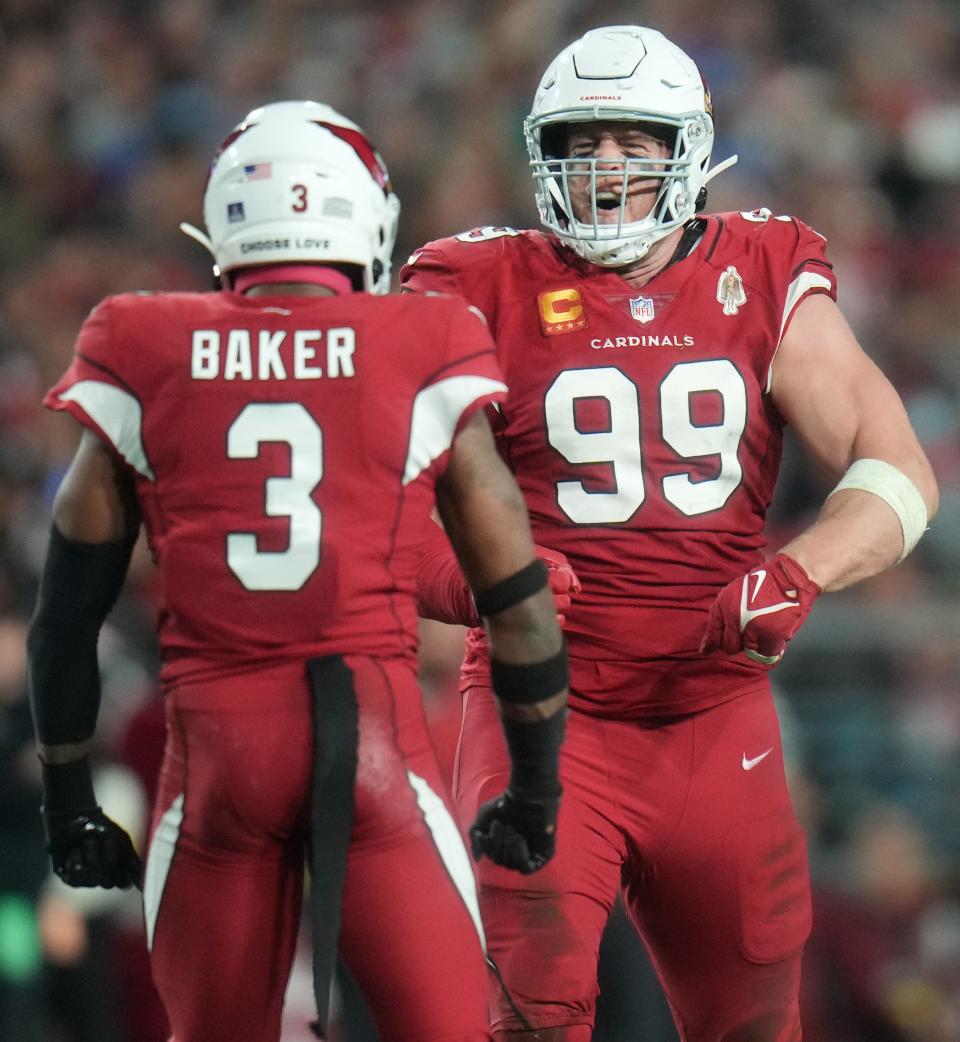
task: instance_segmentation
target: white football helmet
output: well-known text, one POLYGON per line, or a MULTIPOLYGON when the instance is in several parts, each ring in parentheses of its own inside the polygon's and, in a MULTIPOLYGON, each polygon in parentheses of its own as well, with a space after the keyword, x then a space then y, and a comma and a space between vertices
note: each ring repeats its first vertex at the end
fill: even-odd
POLYGON ((204 218, 207 234, 186 224, 180 227, 211 251, 220 275, 229 285, 229 273, 245 267, 285 263, 346 264, 362 269, 364 291, 381 294, 389 292, 391 264, 400 206, 381 157, 358 126, 327 105, 309 101, 285 101, 254 109, 228 136, 214 157, 204 196, 204 218))
MULTIPOLYGON (((615 267, 631 264, 645 255, 651 245, 685 223, 705 204, 705 185, 712 176, 736 161, 736 156, 707 173, 714 135, 710 95, 696 66, 689 56, 657 31, 637 26, 610 26, 591 30, 557 56, 544 73, 524 128, 542 223, 580 256, 596 264, 615 267), (651 125, 643 128, 656 136, 654 128, 663 128, 662 138, 673 146, 672 158, 626 158, 618 223, 599 222, 596 185, 598 159, 566 159, 567 128, 572 122, 621 121, 651 125), (661 184, 652 212, 640 221, 624 223, 623 216, 629 178, 660 178, 661 184), (592 220, 578 220, 573 212, 568 179, 572 174, 591 178, 592 220)), ((604 160, 601 171, 610 171, 610 163, 604 160)))

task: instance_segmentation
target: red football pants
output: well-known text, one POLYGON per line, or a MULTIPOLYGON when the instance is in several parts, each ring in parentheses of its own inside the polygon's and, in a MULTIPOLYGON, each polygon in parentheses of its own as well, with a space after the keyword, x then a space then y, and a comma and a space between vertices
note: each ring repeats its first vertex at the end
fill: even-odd
MULTIPOLYGON (((482 860, 476 868, 489 953, 502 973, 506 991, 498 987, 491 1004, 494 1032, 556 1028, 555 1042, 587 1042, 594 1019, 598 944, 618 889, 658 973, 683 1042, 796 1042, 801 1038, 798 998, 801 953, 810 928, 810 896, 805 839, 795 819, 785 782, 778 723, 769 692, 742 696, 709 710, 681 717, 638 721, 608 720, 570 712, 562 756, 563 795, 554 861, 534 876, 518 876, 482 860)), ((492 696, 484 687, 467 689, 455 784, 461 826, 467 828, 479 804, 504 789, 508 762, 492 696)))
MULTIPOLYGON (((300 921, 313 746, 309 689, 302 665, 181 687, 167 697, 168 734, 143 890, 153 973, 177 1042, 276 1042, 280 1036, 282 1005, 300 921)), ((476 899, 469 858, 441 794, 445 792, 429 739, 412 664, 347 656, 359 708, 359 739, 355 810, 344 893, 340 952, 367 998, 383 1040, 488 1040, 487 974, 476 922, 476 899)))

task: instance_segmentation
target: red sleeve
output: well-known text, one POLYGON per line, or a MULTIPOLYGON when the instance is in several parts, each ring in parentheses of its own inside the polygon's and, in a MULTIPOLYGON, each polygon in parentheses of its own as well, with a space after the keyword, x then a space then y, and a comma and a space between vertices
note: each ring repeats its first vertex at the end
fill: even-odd
POLYGON ((450 448, 458 432, 476 411, 505 398, 507 389, 485 321, 477 310, 454 298, 444 300, 447 315, 446 360, 422 385, 413 402, 407 458, 404 468, 404 485, 427 474, 432 482, 445 469, 450 448))
MULTIPOLYGON (((450 430, 449 441, 442 452, 436 455, 428 469, 435 475, 444 471, 456 433, 481 408, 490 408, 506 396, 506 387, 486 321, 478 310, 459 301, 451 300, 448 333, 448 362, 421 392, 415 405, 410 456, 415 455, 417 439, 423 444, 442 426, 450 430)), ((441 526, 432 522, 427 525, 417 571, 418 612, 423 617, 450 624, 479 625, 479 620, 470 590, 448 539, 441 526)))
POLYGON ((112 357, 113 351, 112 319, 109 298, 96 306, 84 322, 77 339, 71 363, 55 385, 48 391, 43 404, 50 409, 68 409, 72 412, 80 411, 61 401, 61 395, 71 387, 85 380, 103 380, 116 386, 122 386, 122 377, 116 372, 112 357))
POLYGON ((461 359, 446 375, 468 367, 471 374, 489 382, 464 410, 457 426, 457 431, 480 408, 485 408, 489 419, 499 415, 496 405, 504 400, 507 394, 506 382, 496 354, 496 349, 490 333, 487 321, 481 311, 472 305, 461 306, 459 302, 454 308, 450 326, 451 351, 454 357, 461 359))
POLYGON ((783 305, 778 343, 786 332, 798 304, 809 295, 822 292, 837 301, 837 283, 832 264, 827 258, 825 238, 799 219, 792 217, 789 221, 795 237, 792 253, 788 254, 790 261, 789 271, 786 276, 786 290, 783 305))
POLYGON ((418 613, 421 617, 445 623, 476 627, 480 622, 470 590, 451 545, 442 527, 432 522, 427 524, 417 568, 417 585, 418 613))
POLYGON ((142 408, 141 403, 124 369, 122 348, 114 334, 112 298, 99 304, 86 320, 80 332, 71 365, 45 396, 43 404, 52 410, 69 412, 84 426, 92 430, 125 462, 145 477, 152 478, 153 474, 145 453, 142 438, 142 408))
POLYGON ((499 301, 506 272, 506 251, 521 234, 510 228, 480 228, 451 237, 430 242, 414 253, 400 272, 402 291, 461 297, 481 310, 492 326, 496 326, 499 301))
POLYGON ((429 243, 413 253, 400 272, 401 291, 425 293, 442 293, 457 296, 462 296, 462 288, 457 274, 447 262, 438 243, 429 243))

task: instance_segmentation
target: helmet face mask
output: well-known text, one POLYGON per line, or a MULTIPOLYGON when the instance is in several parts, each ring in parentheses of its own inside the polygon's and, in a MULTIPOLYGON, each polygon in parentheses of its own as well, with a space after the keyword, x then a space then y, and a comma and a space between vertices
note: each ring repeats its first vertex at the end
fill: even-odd
POLYGON ((214 158, 204 197, 204 219, 211 253, 226 284, 235 270, 269 264, 306 264, 344 265, 362 271, 362 289, 375 293, 389 293, 392 252, 396 236, 399 202, 391 188, 385 165, 360 128, 328 106, 308 101, 274 103, 254 110, 230 134, 214 158))
POLYGON ((631 26, 614 26, 592 30, 561 53, 545 71, 524 127, 541 222, 579 255, 596 264, 618 268, 641 259, 652 245, 689 221, 703 204, 714 133, 709 97, 697 67, 686 54, 654 30, 631 26), (671 147, 664 158, 625 156, 619 163, 608 158, 568 157, 566 145, 568 134, 579 123, 625 123, 667 142, 671 147), (638 220, 626 220, 628 191, 639 181, 659 183, 656 198, 648 215, 638 220), (612 174, 619 176, 621 193, 618 220, 602 219, 597 197, 597 177, 609 179, 612 174), (575 207, 577 193, 570 190, 578 179, 589 178, 588 205, 575 207))

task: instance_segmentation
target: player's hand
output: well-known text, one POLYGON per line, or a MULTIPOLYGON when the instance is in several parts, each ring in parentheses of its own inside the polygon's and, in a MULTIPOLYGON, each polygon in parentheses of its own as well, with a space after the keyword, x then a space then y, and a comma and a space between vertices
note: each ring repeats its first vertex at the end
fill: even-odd
POLYGON ((727 585, 719 594, 710 609, 706 630, 700 648, 702 655, 718 650, 732 655, 741 651, 752 660, 771 667, 780 661, 790 640, 804 621, 821 590, 800 565, 787 555, 781 553, 727 585))
POLYGON ((534 551, 547 567, 548 582, 555 601, 558 623, 562 628, 565 623, 565 614, 571 604, 573 596, 581 591, 581 584, 565 555, 560 552, 535 544, 534 551))
MULTIPOLYGON (((534 551, 547 567, 548 582, 554 597, 559 627, 563 628, 565 621, 565 613, 569 609, 573 596, 581 591, 580 582, 564 554, 534 543, 534 551)), ((489 670, 489 649, 485 629, 481 626, 468 628, 466 634, 464 667, 469 670, 481 667, 489 670)))
POLYGON ((141 862, 127 833, 103 813, 96 801, 89 760, 85 757, 71 762, 51 763, 42 761, 43 789, 44 795, 42 813, 48 848, 54 871, 66 884, 75 887, 127 888, 133 885, 140 885, 142 870, 141 862))
POLYGON ((486 856, 497 865, 526 874, 536 872, 550 861, 555 851, 556 829, 560 798, 532 800, 515 796, 509 790, 482 805, 470 830, 470 836, 473 855, 477 861, 486 856))
POLYGON ((43 812, 48 848, 56 875, 67 884, 73 887, 127 888, 141 885, 142 865, 128 833, 104 814, 100 807, 95 806, 78 813, 43 812))

